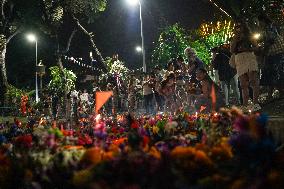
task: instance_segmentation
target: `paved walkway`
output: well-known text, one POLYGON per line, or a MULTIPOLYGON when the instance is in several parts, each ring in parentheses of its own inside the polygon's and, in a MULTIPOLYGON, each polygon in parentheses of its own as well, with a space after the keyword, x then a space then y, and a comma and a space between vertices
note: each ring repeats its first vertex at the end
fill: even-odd
POLYGON ((270 132, 275 140, 275 142, 279 145, 283 145, 284 143, 284 118, 279 116, 271 116, 269 120, 268 128, 269 132, 270 132))

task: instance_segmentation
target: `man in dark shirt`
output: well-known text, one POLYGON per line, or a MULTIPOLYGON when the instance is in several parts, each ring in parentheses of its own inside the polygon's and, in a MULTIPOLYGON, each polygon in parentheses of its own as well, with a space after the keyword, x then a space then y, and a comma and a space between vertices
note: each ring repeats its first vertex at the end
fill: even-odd
POLYGON ((232 68, 229 64, 230 56, 230 52, 221 46, 222 47, 217 47, 212 49, 213 56, 212 63, 214 70, 216 70, 221 86, 222 89, 225 94, 225 99, 226 105, 229 105, 229 98, 230 84, 232 80, 235 88, 233 88, 239 104, 240 102, 240 93, 238 87, 238 79, 236 69, 232 68))

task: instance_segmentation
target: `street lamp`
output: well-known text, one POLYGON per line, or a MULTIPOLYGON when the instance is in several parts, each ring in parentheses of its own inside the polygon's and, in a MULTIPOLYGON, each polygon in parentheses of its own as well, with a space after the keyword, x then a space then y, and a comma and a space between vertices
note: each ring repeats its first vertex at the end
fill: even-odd
POLYGON ((144 41, 143 26, 142 10, 142 7, 141 0, 126 0, 128 4, 134 6, 138 4, 139 4, 140 13, 140 17, 141 31, 141 35, 142 47, 141 51, 142 49, 143 63, 143 71, 145 74, 146 70, 146 66, 145 51, 144 41))
POLYGON ((141 47, 139 46, 137 46, 136 49, 137 52, 139 53, 143 51, 141 47))
MULTIPOLYGON (((37 39, 35 35, 33 34, 28 34, 27 36, 27 40, 31 42, 35 42, 36 47, 36 55, 35 53, 36 59, 35 57, 36 69, 38 65, 37 62, 38 57, 36 56, 38 56, 38 52, 37 51, 38 51, 37 46, 37 39)), ((36 83, 36 102, 39 102, 38 88, 38 84, 37 73, 36 71, 36 79, 35 77, 36 83)))
POLYGON ((261 36, 261 34, 259 33, 255 33, 253 36, 253 37, 255 40, 259 40, 261 36))

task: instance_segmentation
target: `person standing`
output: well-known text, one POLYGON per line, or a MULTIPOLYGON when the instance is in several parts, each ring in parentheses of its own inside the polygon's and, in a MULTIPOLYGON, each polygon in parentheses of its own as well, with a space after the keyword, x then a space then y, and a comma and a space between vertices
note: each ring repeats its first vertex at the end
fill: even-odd
POLYGON ((89 102, 89 95, 86 89, 84 89, 82 94, 80 95, 80 99, 83 111, 86 112, 88 112, 89 102))
POLYGON ((176 101, 176 91, 175 76, 173 72, 170 72, 166 79, 161 82, 161 86, 160 93, 164 96, 165 100, 165 110, 169 112, 173 112, 177 110, 176 101))
POLYGON ((129 82, 128 87, 128 110, 129 112, 133 112, 135 108, 135 104, 136 100, 135 102, 136 92, 136 82, 135 82, 136 80, 134 76, 135 75, 132 75, 129 82))
POLYGON ((238 86, 238 78, 236 69, 231 67, 229 63, 230 57, 230 52, 226 51, 221 45, 221 47, 213 48, 212 50, 213 56, 212 63, 211 63, 213 67, 216 72, 217 80, 221 82, 220 83, 222 89, 225 95, 225 102, 227 107, 229 105, 229 101, 230 85, 232 82, 234 87, 233 90, 237 99, 238 104, 240 104, 240 94, 238 86))
POLYGON ((249 109, 253 111, 257 111, 261 109, 260 105, 258 104, 259 90, 259 75, 258 71, 259 71, 256 55, 254 54, 255 48, 251 39, 252 37, 249 29, 246 23, 241 22, 237 22, 235 26, 235 32, 234 30, 235 35, 231 43, 231 49, 230 47, 231 53, 235 54, 234 64, 233 67, 235 66, 239 77, 242 92, 243 104, 243 110, 248 111, 249 109), (253 93, 253 104, 251 108, 248 103, 249 101, 249 87, 251 86, 253 93))
POLYGON ((274 89, 278 89, 280 91, 280 95, 283 95, 284 81, 284 38, 280 33, 278 29, 275 24, 271 21, 271 19, 264 14, 258 15, 259 25, 263 28, 264 32, 264 48, 263 46, 264 63, 262 71, 261 84, 268 87, 268 101, 272 100, 272 96, 274 89))
POLYGON ((152 113, 153 109, 153 91, 154 83, 149 76, 150 75, 145 75, 142 85, 143 90, 144 104, 146 111, 147 114, 152 113))

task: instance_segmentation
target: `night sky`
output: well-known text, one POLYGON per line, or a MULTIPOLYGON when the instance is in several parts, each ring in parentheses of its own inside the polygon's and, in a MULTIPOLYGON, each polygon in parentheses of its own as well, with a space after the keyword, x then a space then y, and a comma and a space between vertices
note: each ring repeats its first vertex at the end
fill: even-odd
MULTIPOLYGON (((130 7, 125 0, 108 0, 108 5, 106 11, 102 13, 92 25, 84 25, 87 29, 95 35, 95 42, 104 57, 111 56, 115 53, 119 54, 121 60, 125 61, 127 66, 132 69, 142 67, 142 55, 135 51, 135 47, 141 45, 139 11, 139 7, 130 7)), ((150 64, 151 54, 162 28, 179 22, 185 29, 192 29, 197 28, 203 21, 212 21, 221 16, 220 12, 211 4, 206 0, 144 0, 142 5, 146 54, 147 64, 150 64)), ((20 88, 34 85, 34 53, 34 45, 26 41, 24 34, 21 34, 12 40, 7 49, 7 60, 8 78, 10 83, 20 88)), ((38 53, 39 59, 43 59, 45 65, 50 66, 56 64, 52 56, 53 52, 52 50, 53 45, 49 38, 39 31, 36 31, 39 38, 38 53)), ((89 46, 85 37, 81 34, 77 33, 68 56, 81 57, 88 57, 89 51, 89 46)))

